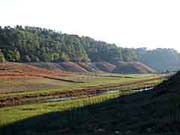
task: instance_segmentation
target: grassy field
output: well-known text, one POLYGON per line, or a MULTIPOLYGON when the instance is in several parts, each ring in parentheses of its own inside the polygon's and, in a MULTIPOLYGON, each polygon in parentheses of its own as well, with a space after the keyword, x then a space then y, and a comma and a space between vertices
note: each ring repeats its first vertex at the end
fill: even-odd
POLYGON ((128 75, 114 74, 93 74, 88 73, 90 74, 85 74, 65 76, 61 76, 57 77, 61 80, 50 78, 52 79, 40 77, 16 77, 4 79, 5 78, 0 78, 0 99, 3 98, 13 96, 17 96, 22 95, 24 96, 29 95, 44 94, 56 92, 65 91, 75 90, 93 88, 110 87, 110 86, 114 87, 118 85, 124 85, 122 84, 132 83, 132 84, 136 82, 137 81, 142 81, 147 79, 156 78, 157 78, 146 83, 157 83, 161 82, 161 78, 159 78, 161 76, 154 74, 132 74, 128 75), (67 81, 62 81, 62 80, 66 80, 67 81), (73 81, 75 82, 70 82, 73 81))
POLYGON ((118 89, 122 91, 127 90, 136 89, 140 86, 141 87, 155 85, 161 82, 162 81, 160 76, 159 75, 149 74, 130 75, 106 74, 81 74, 61 77, 63 76, 57 77, 61 79, 60 80, 52 78, 53 79, 39 77, 39 82, 37 78, 33 80, 30 76, 30 78, 24 78, 24 80, 14 78, 13 77, 14 81, 6 80, 0 85, 4 87, 4 88, 9 87, 9 91, 0 93, 0 107, 23 104, 38 102, 49 98, 75 96, 80 96, 95 95, 96 92, 100 90, 118 89), (26 88, 30 88, 31 86, 31 90, 22 90, 20 89, 25 87, 26 88), (43 88, 40 88, 40 83, 43 88), (11 83, 11 85, 8 84, 11 83), (66 81, 61 81, 64 80, 66 81), (9 83, 6 82, 8 81, 9 83))
POLYGON ((106 94, 98 96, 90 97, 82 97, 78 99, 68 100, 67 101, 53 102, 38 103, 32 104, 24 105, 9 107, 1 108, 0 111, 0 126, 6 125, 23 119, 38 115, 50 112, 59 111, 63 111, 72 109, 76 107, 81 107, 86 105, 91 104, 102 102, 106 100, 114 98, 120 95, 118 93, 114 93, 112 94, 106 94))
POLYGON ((60 91, 71 90, 87 88, 92 87, 119 84, 141 80, 148 78, 158 77, 158 75, 150 74, 142 74, 128 75, 108 74, 100 74, 96 75, 92 74, 84 74, 80 75, 73 75, 65 77, 58 77, 61 79, 73 81, 75 82, 70 82, 59 80, 38 77, 30 77, 24 78, 26 77, 21 78, 5 79, 0 79, 0 97, 18 95, 38 94, 45 93, 60 91))
MULTIPOLYGON (((14 96, 15 97, 23 96, 23 101, 29 95, 34 95, 48 93, 58 92, 65 91, 63 92, 70 91, 75 91, 79 89, 84 89, 82 90, 91 89, 98 89, 102 88, 113 89, 118 89, 118 92, 110 93, 106 93, 99 95, 94 96, 82 95, 74 99, 62 101, 53 102, 49 102, 45 100, 38 102, 40 99, 37 95, 37 102, 30 103, 26 103, 21 105, 9 106, 0 108, 0 126, 1 128, 15 123, 33 117, 53 112, 62 112, 74 109, 75 108, 80 108, 88 105, 100 103, 108 100, 116 98, 120 96, 128 94, 133 92, 133 89, 144 87, 146 85, 154 85, 159 84, 162 80, 159 75, 149 74, 135 74, 131 75, 109 74, 82 74, 80 75, 76 75, 61 77, 59 77, 61 80, 56 79, 42 78, 37 79, 33 78, 27 78, 22 81, 21 79, 19 80, 15 79, 14 81, 9 80, 5 80, 1 81, 0 86, 6 88, 10 84, 8 93, 3 91, 0 95, 0 100, 2 103, 2 99, 10 99, 14 96), (28 90, 22 89, 24 85, 31 89, 28 90), (68 80, 73 80, 74 82, 63 81, 61 79, 68 80), (44 88, 38 87, 38 84, 44 84, 43 86, 44 88), (39 88, 30 87, 34 85, 39 88), (49 88, 45 88, 46 84, 49 88), (149 79, 149 81, 143 81, 149 79), (151 78, 155 78, 154 80, 151 78), (141 81, 137 83, 137 81, 141 81)), ((47 98, 53 98, 53 96, 47 96, 47 98)))

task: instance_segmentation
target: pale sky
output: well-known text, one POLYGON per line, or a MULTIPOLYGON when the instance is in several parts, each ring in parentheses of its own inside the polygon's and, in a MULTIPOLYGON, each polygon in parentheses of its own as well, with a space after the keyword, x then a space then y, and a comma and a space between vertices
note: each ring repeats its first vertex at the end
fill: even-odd
POLYGON ((122 47, 129 47, 168 48, 172 48, 176 49, 180 51, 180 0, 0 0, 0 25, 5 26, 24 25, 42 27, 48 28, 65 33, 82 35, 89 36, 98 40, 102 40, 110 43, 114 43, 122 47))

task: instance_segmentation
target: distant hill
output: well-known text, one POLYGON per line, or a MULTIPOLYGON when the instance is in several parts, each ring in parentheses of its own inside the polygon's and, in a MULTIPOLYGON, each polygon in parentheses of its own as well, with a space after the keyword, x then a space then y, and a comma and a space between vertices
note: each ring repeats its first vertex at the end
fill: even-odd
POLYGON ((118 60, 123 61, 131 61, 136 60, 136 55, 132 49, 126 49, 118 47, 114 44, 110 44, 102 41, 97 41, 91 38, 87 37, 81 37, 77 35, 70 35, 57 32, 51 30, 34 27, 25 27, 17 26, 14 28, 8 27, 0 28, 0 60, 2 61, 6 60, 16 62, 64 62, 62 61, 69 62, 90 62, 88 61, 97 62, 101 62, 103 61, 110 62, 118 60))
MULTIPOLYGON (((130 63, 138 61, 158 71, 163 72, 169 70, 169 71, 180 70, 180 54, 176 51, 172 49, 161 49, 161 48, 153 50, 148 50, 144 48, 140 48, 136 49, 118 47, 117 45, 95 40, 89 37, 80 36, 76 35, 65 34, 60 32, 56 32, 52 30, 35 27, 28 27, 17 26, 13 28, 8 26, 6 27, 0 27, 0 62, 8 61, 11 62, 22 62, 20 63, 29 62, 51 62, 56 63, 67 62, 83 63, 94 63, 103 62, 108 63, 113 65, 109 65, 108 68, 114 65, 118 66, 118 61, 122 61, 120 65, 127 65, 128 67, 122 71, 120 71, 118 67, 115 71, 121 72, 127 71, 134 72, 131 67, 132 65, 130 63), (123 64, 123 62, 130 62, 129 64, 123 64)), ((111 68, 107 71, 112 70, 111 68)), ((79 70, 84 70, 83 68, 79 70)), ((103 66, 107 66, 106 64, 103 66)), ((133 67, 137 67, 137 65, 133 67)), ((122 68, 126 68, 125 66, 122 68)), ((83 65, 86 66, 86 64, 83 65)))
POLYGON ((158 71, 163 72, 168 70, 171 71, 176 71, 180 70, 180 53, 173 49, 165 49, 159 48, 152 50, 148 50, 145 48, 138 48, 140 49, 136 49, 136 50, 138 57, 139 61, 140 61, 145 64, 158 71))
POLYGON ((155 73, 156 71, 151 68, 140 62, 135 62, 136 61, 132 62, 117 62, 113 64, 116 64, 116 68, 112 71, 114 72, 119 73, 129 74, 127 73, 155 73))

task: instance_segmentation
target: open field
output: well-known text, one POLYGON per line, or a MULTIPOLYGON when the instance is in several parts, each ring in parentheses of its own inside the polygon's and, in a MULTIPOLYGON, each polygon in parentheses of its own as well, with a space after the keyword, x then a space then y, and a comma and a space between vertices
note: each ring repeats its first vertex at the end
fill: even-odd
POLYGON ((34 102, 54 97, 80 96, 85 95, 95 95, 98 91, 102 90, 117 89, 121 90, 138 89, 138 87, 151 86, 153 86, 161 82, 161 77, 157 75, 148 74, 144 75, 121 75, 113 74, 115 75, 103 74, 95 75, 90 74, 82 75, 74 75, 70 76, 60 77, 58 78, 62 78, 60 80, 52 78, 53 79, 47 78, 25 78, 21 80, 19 79, 15 79, 14 77, 14 81, 10 81, 4 80, 4 82, 0 84, 5 91, 7 87, 8 89, 9 90, 5 92, 3 91, 0 96, 0 106, 14 105, 27 103, 28 102, 34 102), (32 88, 29 91, 28 88, 32 88), (22 88, 27 88, 25 89, 20 89, 22 88), (8 84, 11 83, 11 85, 8 84), (61 81, 64 80, 66 81, 61 81))
MULTIPOLYGON (((152 80, 146 83, 136 83, 129 86, 125 85, 115 88, 120 90, 112 93, 105 93, 100 95, 92 96, 83 96, 72 99, 61 101, 53 101, 55 102, 46 101, 34 103, 15 106, 4 107, 0 109, 0 114, 1 118, 0 125, 0 133, 7 135, 37 135, 41 134, 46 135, 52 135, 65 134, 69 135, 78 134, 94 134, 92 135, 101 134, 106 134, 135 135, 178 135, 177 129, 180 128, 176 126, 174 127, 171 125, 177 125, 176 121, 179 121, 179 108, 177 107, 180 100, 176 93, 162 92, 162 90, 157 88, 154 90, 145 91, 141 92, 135 92, 134 88, 138 88, 142 87, 143 89, 144 84, 155 82, 157 83, 157 80, 152 80)), ((164 85, 160 86, 166 88, 166 85, 164 85)))
MULTIPOLYGON (((20 121, 21 121, 49 113, 58 112, 64 112, 76 109, 81 110, 81 108, 94 104, 99 104, 106 101, 123 96, 138 92, 144 89, 148 89, 154 87, 165 79, 164 75, 152 74, 127 74, 125 75, 121 74, 99 73, 71 73, 67 72, 57 71, 42 70, 41 74, 35 74, 40 71, 41 71, 41 68, 27 67, 25 71, 14 71, 14 69, 9 69, 4 71, 1 66, 2 71, 0 78, 0 126, 2 129, 7 126, 12 125, 20 121)), ((69 121, 65 116, 65 119, 60 119, 63 121, 69 121)), ((60 133, 64 131, 60 127, 60 133)), ((9 134, 15 134, 13 133, 6 133, 9 134)), ((56 127, 57 125, 53 125, 56 127)))
MULTIPOLYGON (((85 94, 73 99, 62 101, 53 102, 49 102, 46 100, 41 101, 43 102, 39 102, 28 104, 20 105, 16 106, 4 107, 0 109, 0 115, 1 117, 0 126, 4 126, 20 120, 34 116, 39 115, 46 113, 57 111, 63 111, 70 110, 76 108, 83 107, 87 105, 90 105, 103 102, 107 100, 116 98, 120 96, 129 95, 127 94, 134 93, 132 88, 137 88, 137 86, 131 85, 131 87, 123 87, 127 89, 117 91, 112 93, 106 93, 98 95, 95 95, 85 94)), ((145 86, 140 83, 138 87, 140 88, 145 86)))
MULTIPOLYGON (((142 88, 146 85, 147 86, 153 86, 158 84, 163 80, 156 75, 119 75, 99 74, 101 75, 91 76, 87 80, 83 79, 84 82, 80 83, 64 82, 61 81, 59 82, 61 86, 57 86, 60 88, 42 89, 27 90, 20 91, 22 90, 17 90, 17 92, 9 93, 9 92, 1 94, 0 100, 2 105, 4 100, 5 104, 2 106, 16 105, 16 98, 17 100, 17 104, 23 104, 23 105, 4 107, 0 109, 0 118, 1 116, 0 126, 7 125, 14 122, 27 118, 38 115, 50 112, 57 111, 63 111, 87 105, 88 104, 98 103, 103 101, 127 94, 132 93, 134 89, 138 89, 142 88), (69 96, 69 92, 71 96, 79 97, 74 99, 65 101, 49 102, 45 99, 69 96), (120 91, 113 93, 107 93, 100 95, 96 95, 97 91, 105 90, 109 90, 115 89, 120 91)), ((79 78, 83 78, 85 75, 78 75, 74 76, 63 77, 65 78, 63 79, 79 80, 79 78)), ((18 88, 21 88, 21 83, 19 83, 18 88)), ((5 82, 0 85, 5 85, 5 82)), ((58 81, 56 80, 50 80, 53 81, 58 81)), ((20 81, 19 79, 15 81, 20 81)), ((86 75, 86 76, 90 76, 91 75, 86 75)))
POLYGON ((40 103, 24 105, 9 107, 1 108, 0 111, 1 120, 0 122, 0 126, 6 125, 23 119, 26 118, 38 115, 45 113, 56 111, 62 111, 72 109, 76 107, 79 107, 84 106, 90 104, 101 102, 109 99, 114 98, 118 96, 117 92, 116 94, 109 94, 98 96, 92 97, 78 98, 80 99, 71 100, 56 102, 52 102, 40 103))
POLYGON ((27 77, 16 77, 5 79, 1 79, 0 77, 0 89, 1 97, 5 95, 9 95, 7 96, 13 95, 24 94, 40 93, 56 91, 61 91, 65 90, 83 88, 94 87, 104 85, 102 86, 107 85, 107 86, 117 84, 121 84, 134 81, 146 79, 151 78, 157 78, 160 76, 153 74, 149 74, 129 75, 107 74, 100 74, 96 75, 92 74, 80 74, 82 75, 75 74, 77 75, 63 76, 58 76, 49 78, 39 77, 31 77, 33 76, 27 77), (32 87, 35 86, 35 88, 32 87))

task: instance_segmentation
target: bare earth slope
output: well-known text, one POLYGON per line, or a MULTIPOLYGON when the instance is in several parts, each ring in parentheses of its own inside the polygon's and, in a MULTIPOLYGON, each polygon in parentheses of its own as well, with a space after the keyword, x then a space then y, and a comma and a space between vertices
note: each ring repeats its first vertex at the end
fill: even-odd
POLYGON ((126 74, 135 73, 155 73, 156 71, 149 67, 139 62, 116 62, 112 64, 113 63, 103 62, 96 62, 86 63, 80 62, 82 63, 68 62, 61 62, 57 63, 31 63, 31 64, 36 66, 43 67, 50 69, 59 69, 64 71, 79 72, 101 72, 118 73, 126 74))
POLYGON ((41 68, 34 66, 26 64, 18 63, 8 62, 4 62, 6 63, 0 63, 0 76, 28 76, 40 76, 44 77, 42 76, 56 75, 56 76, 60 75, 64 76, 62 75, 69 75, 70 73, 60 70, 61 69, 55 70, 50 70, 43 68, 41 68))
POLYGON ((60 77, 64 77, 74 75, 74 73, 66 72, 59 69, 57 70, 50 70, 43 68, 36 67, 31 65, 18 63, 6 62, 4 63, 0 63, 0 92, 11 92, 28 90, 37 89, 37 90, 40 89, 55 88, 59 87, 63 84, 66 83, 65 81, 60 79, 60 77))

